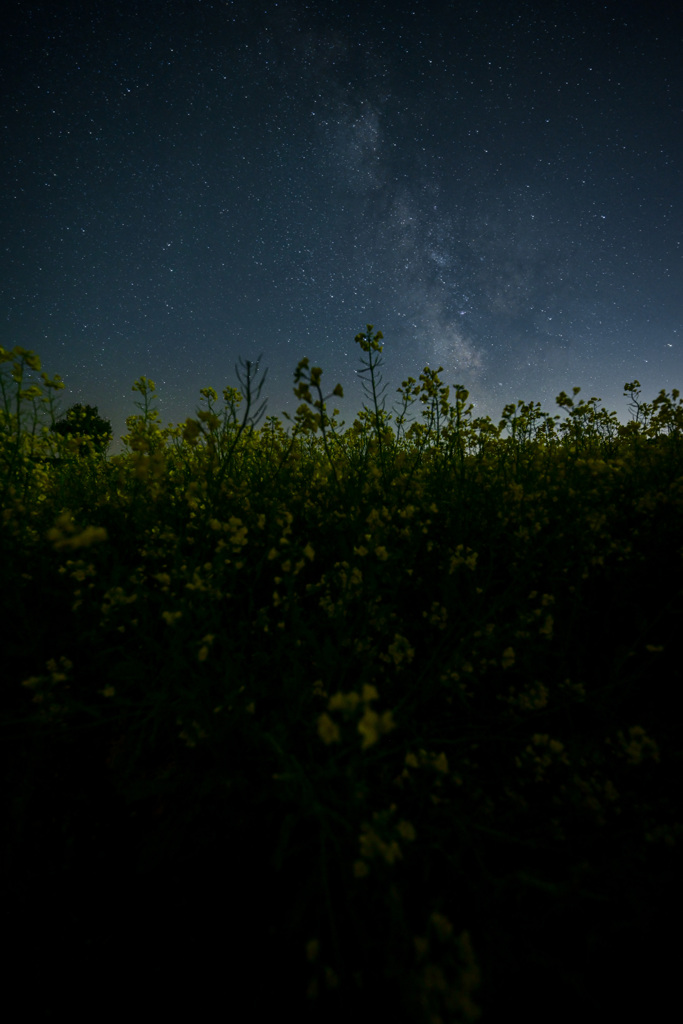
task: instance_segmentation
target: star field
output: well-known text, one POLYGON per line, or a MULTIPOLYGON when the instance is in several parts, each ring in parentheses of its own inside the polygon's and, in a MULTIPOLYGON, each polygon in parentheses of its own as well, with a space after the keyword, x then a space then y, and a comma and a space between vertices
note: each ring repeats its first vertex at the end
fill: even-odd
POLYGON ((507 402, 537 400, 554 415, 556 394, 576 386, 628 420, 623 383, 638 378, 645 400, 683 384, 683 26, 680 11, 634 3, 373 2, 127 2, 115 3, 12 4, 2 42, 0 121, 3 142, 0 301, 4 348, 22 345, 40 353, 44 369, 65 378, 62 404, 95 403, 120 437, 134 408, 131 384, 143 374, 156 381, 163 424, 193 415, 201 387, 235 384, 234 363, 263 354, 269 416, 296 409, 291 375, 303 355, 322 367, 326 394, 340 381, 346 396, 337 403, 348 426, 363 402, 355 334, 371 322, 384 333, 388 409, 402 380, 442 364, 444 383, 468 386, 477 414, 497 417, 507 402))

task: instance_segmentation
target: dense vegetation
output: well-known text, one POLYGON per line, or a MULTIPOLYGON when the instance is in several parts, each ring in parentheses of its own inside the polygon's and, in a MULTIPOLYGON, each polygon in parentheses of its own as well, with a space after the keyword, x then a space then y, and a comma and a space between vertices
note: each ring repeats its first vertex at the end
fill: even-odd
POLYGON ((200 408, 183 425, 160 426, 152 380, 138 379, 139 413, 128 418, 124 454, 107 458, 105 437, 53 430, 60 379, 47 377, 32 351, 0 349, 0 454, 2 617, 3 877, 16 941, 36 972, 67 957, 74 1000, 83 975, 100 977, 106 1001, 148 982, 152 1008, 202 1008, 207 991, 260 1011, 293 1009, 299 1020, 505 1021, 513 1008, 529 1019, 557 1019, 581 1006, 651 1005, 667 974, 663 929, 680 863, 681 717, 679 708, 683 483, 683 406, 676 391, 642 403, 637 380, 625 386, 634 416, 626 426, 597 403, 561 393, 555 417, 533 403, 506 406, 499 423, 473 418, 465 387, 447 388, 430 368, 400 387, 400 411, 386 412, 381 383, 382 336, 370 326, 358 338, 369 403, 343 431, 322 392, 322 370, 302 360, 294 373, 299 409, 287 430, 259 404, 258 363, 238 369, 239 388, 202 389, 200 408))

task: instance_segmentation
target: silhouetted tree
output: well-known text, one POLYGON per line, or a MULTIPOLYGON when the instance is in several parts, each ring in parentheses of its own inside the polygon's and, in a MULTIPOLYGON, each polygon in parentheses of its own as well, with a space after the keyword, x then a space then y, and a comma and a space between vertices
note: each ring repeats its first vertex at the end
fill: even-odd
POLYGON ((113 438, 111 423, 99 416, 97 407, 77 403, 68 409, 63 417, 51 426, 51 431, 66 437, 71 437, 78 440, 78 454, 87 454, 90 450, 101 454, 105 453, 113 438))

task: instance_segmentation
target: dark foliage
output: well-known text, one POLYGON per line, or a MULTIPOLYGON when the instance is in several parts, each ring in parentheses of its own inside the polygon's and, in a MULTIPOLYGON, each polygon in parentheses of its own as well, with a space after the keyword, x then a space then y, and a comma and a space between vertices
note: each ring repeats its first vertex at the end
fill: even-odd
POLYGON ((51 431, 65 437, 72 438, 78 442, 78 454, 85 454, 90 450, 104 454, 111 443, 113 435, 111 423, 99 416, 97 406, 85 405, 78 403, 70 407, 66 412, 63 418, 54 423, 51 427, 51 431))

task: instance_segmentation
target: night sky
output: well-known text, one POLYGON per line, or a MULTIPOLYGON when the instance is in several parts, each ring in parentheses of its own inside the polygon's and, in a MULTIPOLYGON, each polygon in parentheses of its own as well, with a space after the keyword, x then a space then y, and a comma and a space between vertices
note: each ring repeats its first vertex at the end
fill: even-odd
POLYGON ((623 383, 638 378, 646 401, 683 384, 683 31, 680 5, 615 2, 315 2, 298 1, 70 2, 5 5, 0 45, 1 211, 0 344, 37 350, 47 371, 63 376, 62 409, 76 402, 95 404, 120 437, 135 406, 131 385, 143 374, 156 381, 163 425, 194 415, 201 387, 235 385, 234 363, 263 354, 269 416, 296 411, 292 373, 303 355, 322 368, 326 394, 341 382, 346 397, 335 400, 348 427, 363 403, 355 335, 370 322, 383 331, 387 409, 397 403, 400 381, 442 364, 444 383, 468 386, 477 414, 497 418, 507 402, 536 401, 555 415, 555 395, 576 385, 628 421, 623 383))

